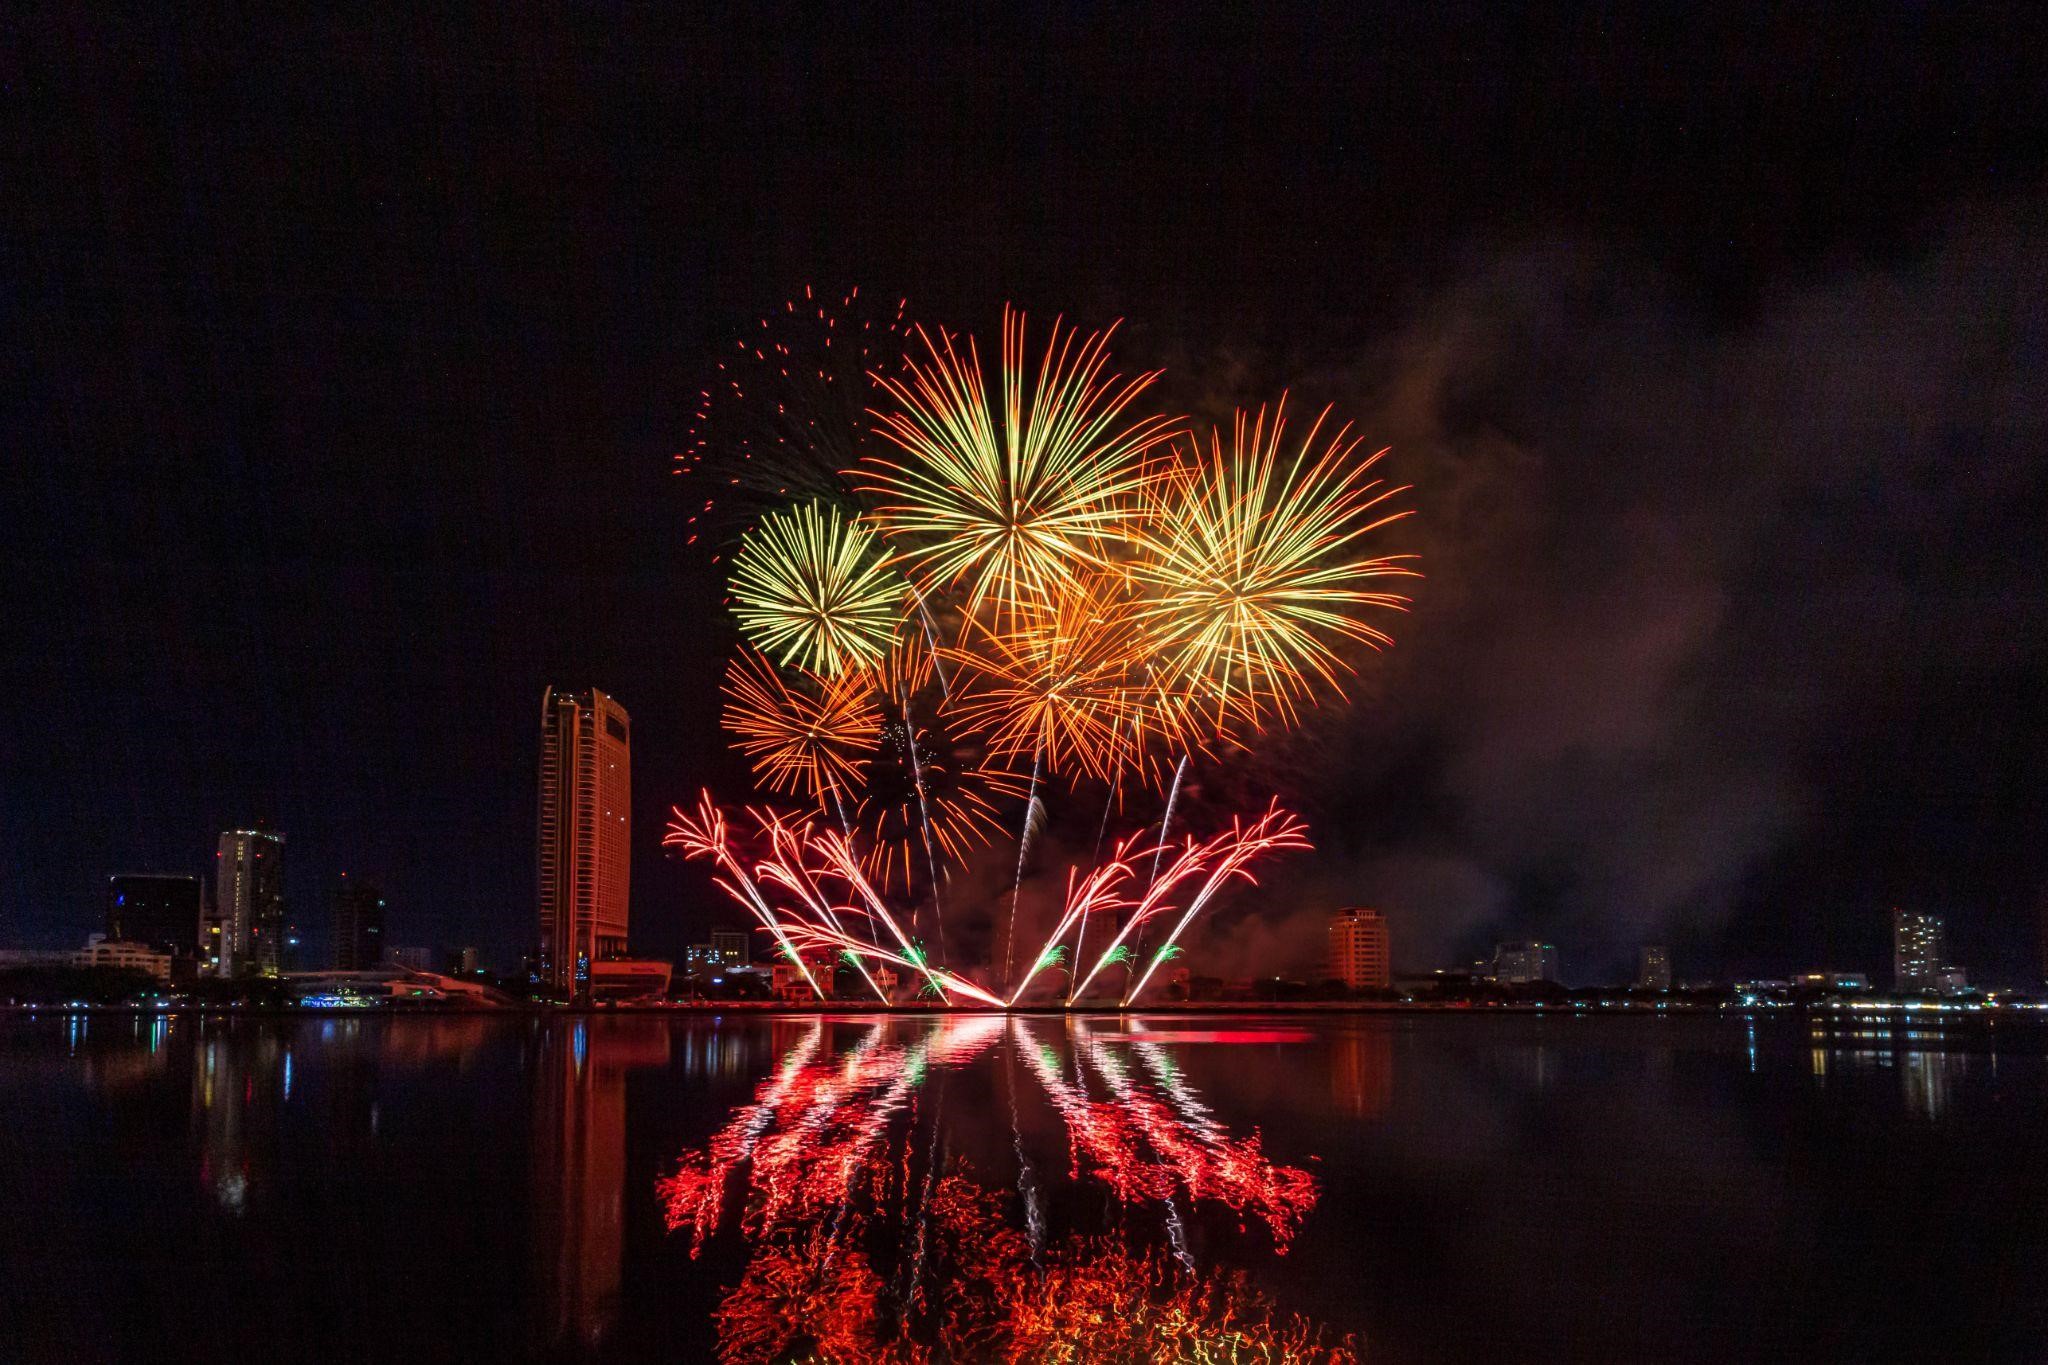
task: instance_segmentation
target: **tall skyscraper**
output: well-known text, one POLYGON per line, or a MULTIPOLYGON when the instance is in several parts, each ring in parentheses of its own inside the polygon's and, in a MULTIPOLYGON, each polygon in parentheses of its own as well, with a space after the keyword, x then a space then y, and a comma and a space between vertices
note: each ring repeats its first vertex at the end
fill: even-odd
MULTIPOLYGON (((274 976, 279 970, 283 930, 282 864, 283 834, 262 830, 236 830, 221 833, 216 856, 213 920, 218 961, 210 964, 219 975, 229 976, 251 972, 274 976)), ((204 949, 211 956, 216 950, 211 942, 204 949)))
POLYGON ((1943 971, 1948 965, 1944 922, 1940 917, 1895 908, 1892 913, 1894 940, 1894 988, 1900 992, 1931 992, 1943 988, 1943 971))
POLYGON ((550 688, 544 696, 538 813, 538 890, 541 976, 561 995, 588 994, 591 962, 625 955, 628 926, 629 866, 630 741, 627 711, 609 696, 593 688, 578 692, 550 688))
POLYGON ((200 879, 188 875, 122 874, 109 877, 104 936, 110 941, 146 944, 157 951, 190 960, 198 951, 202 902, 200 879))
POLYGON ((1670 991, 1672 983, 1672 974, 1669 953, 1664 946, 1643 946, 1639 954, 1639 969, 1636 985, 1638 989, 1652 991, 1670 991))
POLYGON ((1328 929, 1330 972, 1350 989, 1387 988, 1391 980, 1388 929, 1382 913, 1372 909, 1346 908, 1336 914, 1328 929))
POLYGON ((370 970, 384 964, 385 901, 380 889, 366 882, 352 879, 344 871, 335 895, 332 957, 337 970, 370 970))

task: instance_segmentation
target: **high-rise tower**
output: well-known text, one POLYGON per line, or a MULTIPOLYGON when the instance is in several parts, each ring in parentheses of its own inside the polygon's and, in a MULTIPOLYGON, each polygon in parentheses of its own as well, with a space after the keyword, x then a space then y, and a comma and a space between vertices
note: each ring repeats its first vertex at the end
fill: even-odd
POLYGON ((278 973, 283 927, 282 866, 283 834, 262 830, 232 830, 220 834, 216 858, 211 941, 201 943, 202 959, 221 977, 253 971, 270 976, 278 973))
POLYGON ((1385 989, 1391 982, 1388 928, 1381 911, 1347 907, 1337 913, 1328 928, 1330 974, 1352 990, 1368 988, 1385 989))
POLYGON ((1947 965, 1947 948, 1944 922, 1940 917, 1895 908, 1892 913, 1894 945, 1894 989, 1901 993, 1930 992, 1944 988, 1943 971, 1947 965))
POLYGON ((625 709, 596 688, 577 692, 550 688, 544 697, 538 809, 538 891, 541 976, 560 995, 589 994, 589 963, 625 956, 628 925, 630 764, 629 722, 625 709))
POLYGON ((384 961, 385 899, 377 887, 366 882, 350 879, 344 871, 335 895, 332 949, 333 965, 339 970, 369 970, 382 966, 384 961))

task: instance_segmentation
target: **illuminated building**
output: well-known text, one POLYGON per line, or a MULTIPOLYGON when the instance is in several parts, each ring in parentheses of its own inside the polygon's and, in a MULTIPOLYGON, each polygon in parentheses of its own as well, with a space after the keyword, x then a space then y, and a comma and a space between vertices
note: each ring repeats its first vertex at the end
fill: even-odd
POLYGON ((538 847, 538 895, 541 978, 562 996, 588 995, 592 962, 625 955, 628 925, 630 750, 627 712, 597 688, 575 693, 551 688, 544 697, 539 786, 538 847))
POLYGON ((702 970, 707 971, 714 970, 722 965, 717 953, 710 944, 704 943, 690 944, 685 950, 684 963, 686 974, 702 970))
POLYGON ((1667 991, 1671 989, 1672 977, 1669 953, 1667 948, 1660 946, 1643 946, 1639 953, 1639 968, 1636 984, 1637 989, 1652 991, 1667 991))
POLYGON ((1847 992, 1864 991, 1870 988, 1869 978, 1865 973, 1837 971, 1817 970, 1800 973, 1791 979, 1796 988, 1847 992))
POLYGON ((1944 921, 1939 917, 1895 908, 1892 913, 1894 945, 1894 988, 1901 993, 1934 992, 1942 988, 1941 976, 1947 965, 1947 949, 1944 921))
POLYGON ((1492 977, 1496 982, 1512 985, 1559 981, 1558 950, 1552 945, 1533 942, 1497 944, 1492 977))
POLYGON ((109 877, 104 938, 111 941, 145 944, 161 953, 188 958, 197 955, 202 907, 201 883, 197 877, 180 875, 124 874, 109 877))
POLYGON ((102 934, 89 935, 86 947, 71 956, 71 965, 82 968, 108 968, 143 972, 159 980, 169 980, 172 967, 172 955, 144 943, 113 940, 102 934))
POLYGON ((1328 929, 1329 967, 1331 974, 1351 990, 1388 988, 1391 981, 1388 929, 1381 911, 1353 907, 1340 910, 1334 917, 1328 929))
POLYGON ((344 871, 334 899, 333 964, 337 970, 364 970, 382 966, 385 956, 384 934, 386 901, 378 888, 366 882, 350 880, 344 871))
POLYGON ((743 930, 716 929, 711 932, 709 948, 717 964, 729 968, 751 966, 750 936, 743 930))
POLYGON ((222 977, 252 972, 274 976, 279 972, 284 922, 282 887, 283 834, 261 830, 234 830, 220 834, 215 867, 215 901, 211 926, 219 931, 208 935, 204 948, 210 960, 203 964, 222 977))

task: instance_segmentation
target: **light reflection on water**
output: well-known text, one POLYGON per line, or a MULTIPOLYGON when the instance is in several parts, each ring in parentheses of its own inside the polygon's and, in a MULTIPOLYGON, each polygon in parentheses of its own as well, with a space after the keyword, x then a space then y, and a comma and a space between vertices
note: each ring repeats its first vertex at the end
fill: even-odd
POLYGON ((373 1359, 409 1353, 465 1323, 462 1354, 563 1359, 1117 1359, 1170 1340, 1189 1357, 1408 1360, 1577 1357, 1762 1358, 1796 1347, 1839 1358, 1907 1358, 1941 1331, 2001 1341, 1991 1357, 2039 1358, 2048 1339, 2048 1296, 1998 1269, 2048 1257, 2048 1238, 2022 1212, 2048 1196, 2040 1042, 1872 1020, 1832 1024, 1369 1016, 1327 1018, 442 1016, 279 1019, 47 1014, 0 1021, 0 1180, 0 1359, 142 1358, 168 1339, 201 1356, 265 1358, 280 1339, 373 1359), (128 1311, 82 1316, 61 1308, 98 1293, 111 1275, 127 1285, 128 1311))

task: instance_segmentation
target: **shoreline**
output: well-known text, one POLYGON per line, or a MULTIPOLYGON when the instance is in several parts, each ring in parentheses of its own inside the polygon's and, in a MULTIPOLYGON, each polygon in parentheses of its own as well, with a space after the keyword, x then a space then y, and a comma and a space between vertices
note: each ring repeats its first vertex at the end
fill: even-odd
POLYGON ((921 1017, 1013 1015, 1030 1017, 1208 1015, 1386 1015, 1650 1018, 1820 1019, 1842 1022, 1902 1021, 1929 1027, 1968 1022, 2037 1023, 2048 1027, 2048 1008, 2011 1005, 1910 1005, 1885 1002, 1855 1003, 1847 1000, 1774 1005, 1634 1004, 1506 1002, 1485 1004, 1359 1001, 1271 1002, 1173 1002, 1132 1007, 1109 1005, 1024 1005, 1007 1010, 919 1003, 890 1006, 856 1000, 843 1002, 741 1002, 633 1004, 476 1006, 453 1003, 385 1003, 357 1006, 295 1006, 94 1004, 0 1004, 0 1017, 49 1015, 278 1017, 283 1018, 474 1017, 741 1016, 802 1016, 921 1017))

